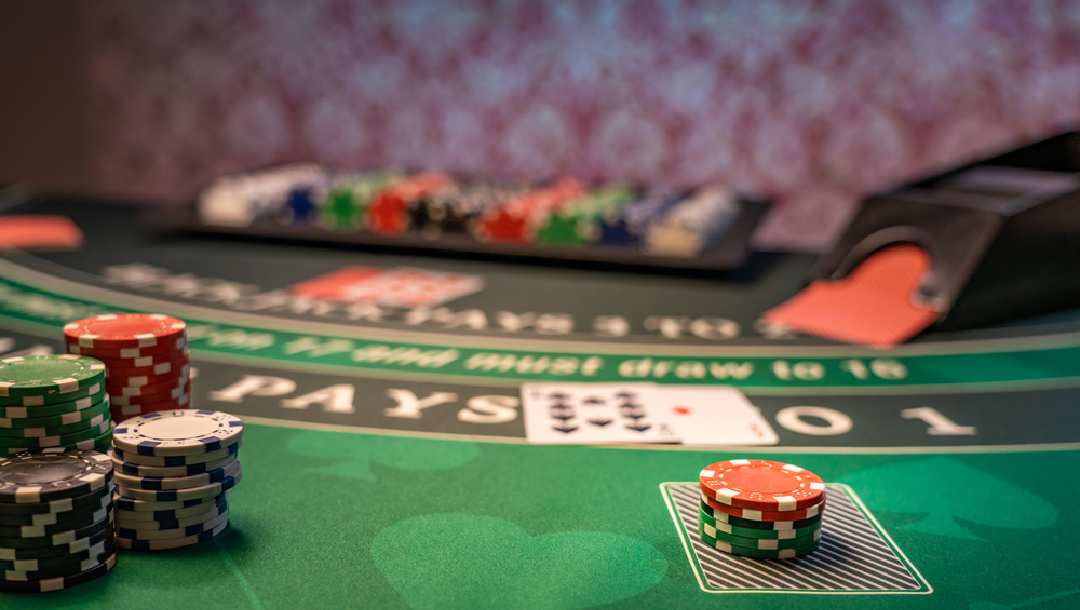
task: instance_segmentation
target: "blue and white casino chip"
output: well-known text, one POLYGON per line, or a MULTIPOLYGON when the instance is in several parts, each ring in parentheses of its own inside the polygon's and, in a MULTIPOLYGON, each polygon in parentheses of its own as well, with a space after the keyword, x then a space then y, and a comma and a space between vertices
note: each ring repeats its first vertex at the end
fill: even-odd
POLYGON ((238 418, 223 412, 210 410, 183 409, 153 412, 124 421, 113 431, 113 443, 121 450, 139 455, 166 457, 196 455, 220 450, 239 443, 243 433, 243 422, 238 418))

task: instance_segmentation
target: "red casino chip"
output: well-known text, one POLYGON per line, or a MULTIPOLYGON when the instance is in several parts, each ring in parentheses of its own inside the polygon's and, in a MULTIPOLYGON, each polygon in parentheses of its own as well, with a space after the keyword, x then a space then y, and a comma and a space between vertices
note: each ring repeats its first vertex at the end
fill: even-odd
POLYGON ((475 230, 477 238, 487 241, 516 242, 528 242, 532 240, 537 227, 547 215, 560 209, 573 199, 585 193, 585 185, 574 178, 562 178, 549 186, 526 192, 488 212, 477 221, 475 230))
POLYGON ((182 369, 190 365, 190 358, 186 355, 175 360, 167 360, 155 363, 148 366, 129 367, 118 365, 112 360, 105 360, 108 377, 113 378, 124 378, 138 376, 163 377, 167 375, 178 375, 182 369))
POLYGON ((732 516, 754 521, 775 523, 780 522, 792 522, 815 517, 823 513, 826 505, 824 499, 817 503, 806 508, 792 511, 765 511, 735 507, 720 503, 714 500, 701 495, 701 501, 714 510, 732 516))
POLYGON ((148 387, 157 389, 158 393, 170 389, 170 386, 180 386, 185 384, 190 375, 190 369, 185 366, 163 375, 114 375, 110 370, 106 385, 107 392, 120 394, 123 389, 148 387))
POLYGON ((819 503, 824 499, 825 484, 819 476, 798 466, 769 460, 745 459, 735 459, 708 464, 699 474, 699 483, 702 494, 720 504, 762 511, 773 511, 790 512, 819 503))
POLYGON ((145 384, 133 383, 127 379, 108 380, 106 384, 106 391, 112 396, 144 396, 164 394, 178 394, 182 392, 184 387, 189 381, 189 376, 169 376, 152 384, 145 384))
POLYGON ((82 347, 69 341, 65 343, 67 352, 72 354, 93 356, 104 361, 118 360, 124 366, 146 366, 152 363, 188 356, 186 338, 180 338, 174 345, 158 346, 146 348, 124 348, 108 349, 99 347, 93 348, 82 347))
POLYGON ((114 420, 119 415, 125 417, 140 415, 154 411, 170 410, 190 408, 191 400, 189 394, 184 394, 175 399, 139 404, 118 405, 114 404, 110 404, 110 411, 114 420))
POLYGON ((366 217, 367 226, 371 231, 384 234, 398 234, 406 232, 409 227, 408 209, 409 205, 427 194, 452 184, 452 179, 442 173, 423 173, 399 181, 379 193, 368 207, 366 217))
POLYGON ((163 402, 158 402, 139 405, 131 405, 123 406, 111 405, 110 410, 111 417, 115 422, 120 422, 130 418, 139 416, 156 411, 165 411, 191 408, 191 403, 189 395, 184 395, 177 399, 163 402))
POLYGON ((64 326, 64 332, 67 342, 81 347, 94 349, 101 348, 112 349, 131 348, 174 347, 185 335, 186 325, 182 320, 162 314, 131 313, 127 314, 105 314, 72 322, 64 326))
POLYGON ((191 382, 189 379, 186 384, 181 388, 174 388, 164 392, 158 392, 154 393, 148 392, 118 391, 114 393, 110 391, 110 401, 112 405, 118 406, 142 405, 160 402, 164 402, 178 399, 185 396, 190 396, 191 392, 191 382))

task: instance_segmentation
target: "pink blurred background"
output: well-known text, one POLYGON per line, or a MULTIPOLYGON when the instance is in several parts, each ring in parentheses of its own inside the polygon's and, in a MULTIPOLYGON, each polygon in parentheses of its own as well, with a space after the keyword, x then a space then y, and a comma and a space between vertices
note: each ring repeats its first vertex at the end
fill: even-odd
MULTIPOLYGON (((74 178, 28 170, 25 179, 74 185, 81 190, 176 201, 219 173, 287 160, 310 159, 342 166, 417 165, 500 175, 543 176, 561 173, 685 184, 714 178, 775 195, 781 204, 758 236, 759 245, 822 246, 842 225, 859 195, 928 169, 1055 130, 1080 118, 1080 2, 991 0, 641 1, 548 2, 517 0, 455 2, 306 0, 140 2, 111 0, 68 6, 43 33, 70 26, 75 39, 59 37, 36 58, 55 62, 55 78, 77 79, 55 116, 80 134, 80 152, 57 161, 74 178)), ((65 154, 23 147, 16 164, 31 167, 26 155, 65 154)))

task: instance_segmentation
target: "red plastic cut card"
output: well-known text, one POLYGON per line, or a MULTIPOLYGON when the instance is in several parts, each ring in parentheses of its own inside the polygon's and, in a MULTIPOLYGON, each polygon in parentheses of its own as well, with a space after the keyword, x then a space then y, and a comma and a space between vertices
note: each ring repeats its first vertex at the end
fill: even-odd
POLYGON ((78 248, 83 243, 83 233, 68 217, 56 215, 2 215, 0 219, 0 248, 31 248, 35 247, 78 248))
POLYGON ((765 321, 810 334, 832 339, 882 348, 894 346, 916 335, 936 320, 939 314, 932 309, 915 303, 914 296, 919 282, 929 268, 929 258, 925 251, 911 244, 884 249, 867 258, 845 278, 834 281, 817 280, 813 282, 797 295, 765 314, 765 321))

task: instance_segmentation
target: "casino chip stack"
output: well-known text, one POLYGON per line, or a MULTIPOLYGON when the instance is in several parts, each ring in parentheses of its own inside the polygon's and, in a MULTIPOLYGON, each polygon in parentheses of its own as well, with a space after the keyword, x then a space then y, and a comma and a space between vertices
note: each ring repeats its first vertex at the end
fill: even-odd
POLYGON ((0 360, 0 455, 32 452, 51 447, 104 451, 109 447, 111 430, 110 404, 106 396, 105 365, 93 358, 65 354, 12 357, 0 360))
POLYGON ((117 486, 116 506, 117 537, 120 548, 144 551, 168 550, 192 545, 214 538, 228 527, 229 509, 226 493, 241 480, 241 469, 238 456, 243 429, 242 420, 219 411, 189 409, 153 412, 124 421, 114 432, 112 458, 117 486))
POLYGON ((821 514, 825 507, 825 485, 819 476, 795 465, 766 460, 736 459, 709 464, 699 473, 701 498, 699 516, 700 533, 703 541, 718 550, 735 555, 758 558, 789 558, 805 555, 817 548, 822 534, 821 514))
POLYGON ((105 364, 108 377, 105 383, 110 400, 112 418, 117 422, 152 411, 184 408, 190 405, 191 381, 185 322, 162 314, 128 313, 101 315, 69 323, 64 328, 67 351, 73 354, 93 356, 105 364))
POLYGON ((29 592, 47 592, 65 589, 101 576, 113 568, 117 560, 112 507, 112 462, 101 452, 52 448, 37 454, 25 453, 0 459, 0 591, 29 592))

